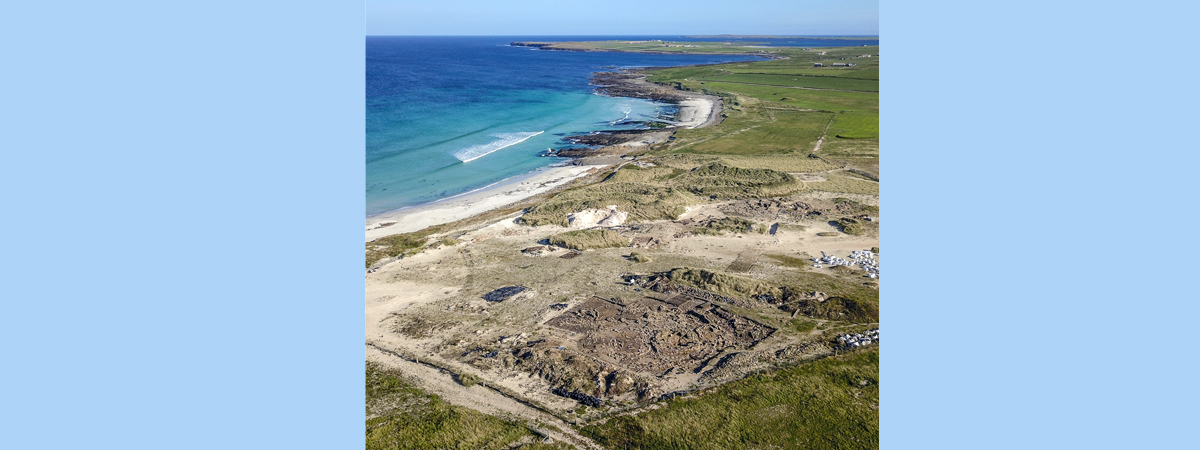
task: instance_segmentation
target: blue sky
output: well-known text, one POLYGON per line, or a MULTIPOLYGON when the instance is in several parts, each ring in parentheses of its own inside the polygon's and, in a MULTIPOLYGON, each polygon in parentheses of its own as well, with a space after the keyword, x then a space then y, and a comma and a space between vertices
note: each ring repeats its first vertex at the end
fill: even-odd
POLYGON ((365 28, 368 35, 667 35, 700 34, 840 35, 878 35, 878 0, 726 0, 580 1, 558 0, 504 1, 469 0, 461 1, 366 0, 365 28))

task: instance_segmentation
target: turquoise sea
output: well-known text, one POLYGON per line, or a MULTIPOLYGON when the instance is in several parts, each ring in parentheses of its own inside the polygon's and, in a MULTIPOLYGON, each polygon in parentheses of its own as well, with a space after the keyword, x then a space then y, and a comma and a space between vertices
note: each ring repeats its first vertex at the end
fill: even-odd
POLYGON ((424 203, 478 189, 565 160, 537 156, 548 148, 565 146, 562 137, 600 130, 638 128, 637 122, 673 113, 673 106, 644 100, 595 95, 588 81, 592 72, 628 67, 674 66, 760 59, 747 56, 665 55, 545 51, 507 45, 518 40, 583 40, 610 39, 615 37, 367 37, 366 47, 366 216, 424 203))

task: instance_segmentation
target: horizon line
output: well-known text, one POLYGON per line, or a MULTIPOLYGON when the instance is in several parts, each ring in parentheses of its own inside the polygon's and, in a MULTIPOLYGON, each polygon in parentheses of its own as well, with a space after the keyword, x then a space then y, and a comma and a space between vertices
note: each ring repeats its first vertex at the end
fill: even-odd
POLYGON ((879 37, 879 35, 865 34, 861 35, 851 34, 831 34, 827 35, 821 34, 795 35, 760 34, 641 34, 480 34, 476 35, 470 34, 367 34, 364 36, 377 37, 506 37, 529 36, 646 36, 677 36, 681 37, 696 36, 735 37, 744 36, 790 38, 819 37, 879 37))

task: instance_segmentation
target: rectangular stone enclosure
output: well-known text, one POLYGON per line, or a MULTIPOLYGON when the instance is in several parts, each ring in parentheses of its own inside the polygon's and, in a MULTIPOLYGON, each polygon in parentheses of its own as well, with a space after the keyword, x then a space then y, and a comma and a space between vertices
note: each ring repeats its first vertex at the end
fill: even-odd
POLYGON ((773 333, 775 329, 730 312, 713 303, 676 297, 669 302, 647 297, 631 300, 607 299, 594 296, 547 322, 547 326, 575 332, 579 349, 590 356, 624 366, 632 370, 659 375, 673 369, 694 370, 702 368, 706 361, 724 350, 742 350, 750 347, 773 333))

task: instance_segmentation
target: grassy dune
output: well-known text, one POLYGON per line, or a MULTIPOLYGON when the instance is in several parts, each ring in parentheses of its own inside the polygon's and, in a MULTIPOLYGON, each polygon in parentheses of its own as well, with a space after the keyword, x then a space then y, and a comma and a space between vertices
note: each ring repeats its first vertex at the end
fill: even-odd
POLYGON ((629 221, 665 219, 673 219, 684 212, 686 205, 695 201, 694 196, 681 189, 644 183, 605 182, 599 184, 580 187, 561 193, 529 210, 520 218, 524 224, 539 225, 554 224, 567 227, 567 216, 572 213, 594 208, 605 208, 609 205, 616 205, 620 210, 629 212, 629 221))
MULTIPOLYGON (((675 282, 722 294, 749 299, 764 295, 782 298, 785 292, 800 293, 820 291, 831 295, 827 301, 807 305, 800 311, 809 316, 822 319, 847 321, 857 323, 879 321, 878 292, 849 280, 856 280, 862 272, 852 271, 842 278, 810 272, 791 273, 774 283, 709 270, 686 268, 678 268, 670 272, 669 277, 675 282)), ((775 256, 783 265, 801 267, 794 258, 775 256)))
POLYGON ((622 236, 617 232, 605 229, 600 229, 596 230, 581 230, 557 234, 549 237, 548 240, 551 244, 567 248, 579 250, 620 247, 629 245, 630 240, 622 236))
POLYGON ((703 166, 694 165, 696 160, 681 164, 691 169, 685 170, 669 167, 658 167, 651 169, 640 169, 635 166, 625 166, 598 183, 574 188, 558 194, 527 211, 521 220, 526 224, 537 225, 554 224, 566 227, 568 214, 592 208, 605 208, 609 205, 616 205, 618 209, 629 212, 629 222, 663 219, 674 219, 684 212, 687 205, 700 203, 702 198, 743 198, 786 195, 803 190, 803 184, 787 173, 766 169, 747 169, 723 165, 720 160, 703 166))

